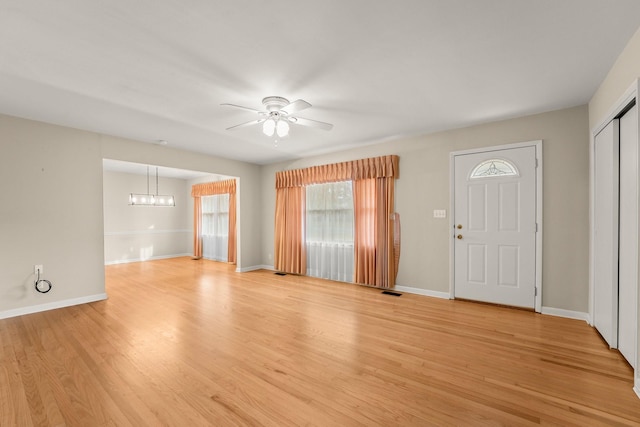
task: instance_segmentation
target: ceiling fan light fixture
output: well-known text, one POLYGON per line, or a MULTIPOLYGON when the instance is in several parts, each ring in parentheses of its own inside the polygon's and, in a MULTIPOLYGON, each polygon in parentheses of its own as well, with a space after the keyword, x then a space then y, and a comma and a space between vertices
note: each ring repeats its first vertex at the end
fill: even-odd
POLYGON ((262 130, 265 135, 272 137, 277 133, 280 138, 288 136, 291 124, 312 127, 328 131, 334 128, 332 124, 306 118, 298 116, 297 113, 313 106, 311 104, 301 99, 291 102, 284 98, 276 96, 264 97, 262 101, 265 110, 258 110, 254 108, 234 104, 224 103, 222 105, 250 111, 258 114, 258 118, 254 120, 229 127, 227 130, 237 129, 255 125, 262 124, 262 130))
POLYGON ((279 120, 277 123, 277 133, 279 137, 284 137, 288 135, 289 131, 289 125, 286 120, 279 120))
POLYGON ((263 126, 263 133, 268 136, 273 136, 274 132, 276 128, 276 124, 274 120, 270 119, 268 119, 264 121, 263 126))

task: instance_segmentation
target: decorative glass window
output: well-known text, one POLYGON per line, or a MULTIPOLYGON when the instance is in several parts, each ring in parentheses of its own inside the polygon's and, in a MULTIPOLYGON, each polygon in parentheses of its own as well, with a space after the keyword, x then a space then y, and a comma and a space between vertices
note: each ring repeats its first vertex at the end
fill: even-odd
POLYGON ((470 176, 471 179, 474 179, 492 177, 518 176, 519 174, 514 164, 502 159, 490 159, 478 164, 473 170, 470 176))

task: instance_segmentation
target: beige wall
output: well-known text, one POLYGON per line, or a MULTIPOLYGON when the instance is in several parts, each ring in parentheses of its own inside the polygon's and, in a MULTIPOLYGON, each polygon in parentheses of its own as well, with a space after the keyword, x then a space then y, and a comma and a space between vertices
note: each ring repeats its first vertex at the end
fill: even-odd
POLYGON ((604 80, 592 98, 589 103, 589 128, 593 129, 602 123, 620 98, 624 95, 624 93, 640 76, 640 29, 638 29, 616 61, 604 80))
POLYGON ((399 140, 335 154, 310 158, 278 165, 259 166, 20 119, 2 116, 2 195, 17 203, 2 204, 2 262, 7 265, 0 272, 0 310, 49 302, 53 298, 70 298, 104 292, 103 268, 102 157, 107 158, 222 174, 239 178, 240 236, 239 268, 273 264, 274 173, 278 170, 387 154, 399 154, 401 175, 397 183, 396 209, 402 216, 403 248, 398 285, 448 293, 448 221, 431 218, 433 209, 449 209, 449 152, 457 150, 540 139, 544 140, 544 241, 543 306, 587 312, 588 182, 588 128, 586 107, 578 107, 554 112, 424 136, 399 140), (74 283, 48 296, 32 295, 25 284, 36 263, 44 265, 48 277, 74 283), (97 199, 88 204, 75 202, 78 194, 97 199), (21 187, 12 184, 20 177, 21 187))
POLYGON ((446 209, 449 215, 449 153, 453 151, 543 139, 544 186, 543 239, 543 306, 580 312, 588 312, 588 184, 589 168, 588 145, 588 115, 586 106, 573 108, 423 136, 398 140, 323 156, 319 156, 262 167, 262 187, 264 214, 262 223, 264 264, 273 265, 273 235, 275 188, 274 176, 276 171, 396 153, 400 158, 400 178, 396 183, 396 211, 401 214, 402 234, 402 252, 397 284, 437 292, 449 292, 449 220, 433 219, 433 209, 446 209))
POLYGON ((91 298, 104 294, 102 183, 102 161, 99 137, 95 134, 0 115, 0 317, 7 317, 11 311, 36 306, 54 306, 64 301, 91 298), (33 264, 43 264, 45 278, 53 283, 53 289, 47 294, 36 293, 33 284, 33 264))
POLYGON ((104 269, 103 173, 102 162, 104 158, 236 176, 239 180, 239 244, 238 267, 247 269, 261 264, 260 227, 261 198, 260 191, 260 166, 194 153, 23 119, 0 115, 0 190, 3 200, 0 204, 0 318, 103 297, 105 290, 104 269), (33 264, 44 264, 45 278, 54 283, 54 289, 46 294, 38 294, 33 287, 33 264))
MULTIPOLYGON (((176 203, 176 207, 163 207, 129 206, 128 201, 129 193, 147 193, 147 177, 142 175, 105 171, 103 178, 105 264, 191 254, 192 221, 189 216, 191 203, 190 190, 187 180, 159 177, 160 194, 174 195, 176 203)), ((152 176, 151 192, 155 192, 155 178, 152 176)))

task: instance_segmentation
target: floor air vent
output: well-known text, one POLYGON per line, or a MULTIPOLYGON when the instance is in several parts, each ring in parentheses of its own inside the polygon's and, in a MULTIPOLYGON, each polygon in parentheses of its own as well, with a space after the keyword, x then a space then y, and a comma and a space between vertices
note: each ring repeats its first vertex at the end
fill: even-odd
POLYGON ((398 297, 402 295, 403 294, 391 291, 383 291, 380 293, 384 294, 398 297))
POLYGON ((280 276, 284 276, 287 274, 283 272, 275 272, 275 274, 280 276))

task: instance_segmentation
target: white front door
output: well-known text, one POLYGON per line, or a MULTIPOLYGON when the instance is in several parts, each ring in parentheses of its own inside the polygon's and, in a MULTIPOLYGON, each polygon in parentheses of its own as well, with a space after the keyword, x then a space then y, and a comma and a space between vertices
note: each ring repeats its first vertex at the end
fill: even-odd
POLYGON ((491 151, 454 155, 454 262, 454 297, 534 309, 536 300, 536 198, 536 146, 526 146, 518 148, 496 149, 491 151))

